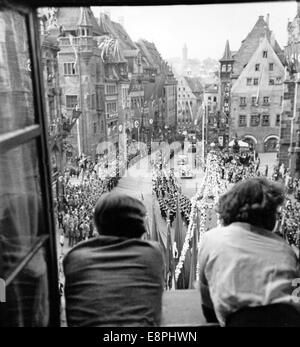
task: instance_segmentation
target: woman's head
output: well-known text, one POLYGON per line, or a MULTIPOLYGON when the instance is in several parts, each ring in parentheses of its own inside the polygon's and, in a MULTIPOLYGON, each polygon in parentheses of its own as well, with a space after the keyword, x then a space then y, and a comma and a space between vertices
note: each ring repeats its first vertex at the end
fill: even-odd
POLYGON ((264 178, 253 178, 239 183, 226 193, 220 197, 217 210, 225 226, 235 222, 242 222, 246 223, 270 230, 273 230, 276 223, 276 215, 278 207, 284 202, 284 190, 281 185, 268 180, 264 178))

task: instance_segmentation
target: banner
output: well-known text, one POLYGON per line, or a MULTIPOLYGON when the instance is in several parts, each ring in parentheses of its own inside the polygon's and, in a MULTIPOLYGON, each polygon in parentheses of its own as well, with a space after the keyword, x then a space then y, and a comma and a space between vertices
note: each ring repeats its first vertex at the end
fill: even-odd
POLYGON ((297 72, 300 72, 300 64, 299 66, 300 58, 300 43, 296 42, 298 43, 290 43, 285 49, 285 54, 288 65, 289 70, 293 70, 297 72))

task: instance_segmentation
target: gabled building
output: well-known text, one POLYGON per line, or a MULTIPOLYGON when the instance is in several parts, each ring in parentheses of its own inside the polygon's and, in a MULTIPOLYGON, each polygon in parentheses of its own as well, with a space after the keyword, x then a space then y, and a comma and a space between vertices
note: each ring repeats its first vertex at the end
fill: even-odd
POLYGON ((259 152, 263 152, 276 151, 279 138, 281 106, 282 100, 282 87, 284 72, 284 67, 278 56, 266 36, 264 37, 253 55, 235 83, 232 87, 231 94, 231 125, 230 123, 231 138, 237 133, 238 137, 249 139, 259 152))
POLYGON ((300 101, 300 89, 299 85, 300 79, 300 61, 299 57, 300 47, 300 5, 297 1, 297 12, 295 18, 289 22, 287 27, 288 33, 288 42, 285 48, 285 56, 287 65, 286 69, 286 73, 284 81, 284 89, 280 133, 279 156, 279 164, 283 163, 285 167, 289 167, 292 175, 298 177, 300 176, 300 119, 298 110, 300 101))
POLYGON ((141 57, 141 73, 137 76, 138 82, 142 83, 144 92, 143 101, 143 107, 141 111, 143 128, 142 131, 146 134, 145 139, 149 139, 152 133, 159 138, 167 138, 171 141, 171 136, 176 128, 177 96, 177 92, 176 88, 177 82, 173 73, 167 63, 163 60, 154 43, 149 42, 146 40, 139 40, 136 44, 140 51, 141 57))
POLYGON ((203 87, 201 83, 201 79, 196 77, 178 76, 177 95, 177 127, 182 131, 194 128, 198 121, 200 108, 202 106, 203 96, 203 87))
POLYGON ((282 99, 282 87, 284 72, 284 55, 268 25, 268 17, 266 22, 262 16, 259 16, 258 20, 252 30, 242 42, 240 49, 233 55, 229 48, 229 44, 226 44, 224 56, 220 61, 221 69, 220 73, 221 79, 221 110, 227 119, 227 111, 229 108, 229 140, 237 136, 243 139, 259 152, 273 152, 277 151, 277 144, 279 139, 280 119, 282 99))
POLYGON ((220 123, 219 100, 219 84, 205 84, 203 92, 203 102, 205 115, 206 131, 206 136, 205 136, 208 146, 213 142, 220 145, 222 148, 224 145, 224 137, 223 128, 220 123), (218 137, 222 137, 222 141, 220 138, 218 137))

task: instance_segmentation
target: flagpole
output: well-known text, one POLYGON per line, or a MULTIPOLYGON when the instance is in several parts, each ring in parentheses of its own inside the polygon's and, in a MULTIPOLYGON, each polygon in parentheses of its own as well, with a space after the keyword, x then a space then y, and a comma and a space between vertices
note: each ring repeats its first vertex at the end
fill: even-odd
POLYGON ((292 164, 292 153, 293 145, 294 121, 296 118, 297 113, 296 111, 297 103, 298 85, 298 76, 299 74, 297 73, 295 84, 294 99, 294 103, 293 116, 291 119, 291 125, 290 142, 290 146, 289 150, 290 154, 289 163, 289 168, 291 174, 292 164))
POLYGON ((78 150, 78 154, 80 157, 81 153, 81 149, 80 136, 79 121, 79 119, 76 120, 77 132, 77 136, 78 150))

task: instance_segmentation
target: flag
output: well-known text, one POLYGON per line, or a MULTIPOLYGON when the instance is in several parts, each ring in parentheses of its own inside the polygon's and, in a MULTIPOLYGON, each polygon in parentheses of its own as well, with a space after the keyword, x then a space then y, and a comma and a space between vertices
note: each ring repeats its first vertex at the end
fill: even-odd
POLYGON ((171 233, 171 229, 169 219, 169 214, 168 212, 167 232, 167 238, 166 257, 166 288, 168 289, 172 289, 174 273, 173 264, 173 249, 171 233))
POLYGON ((144 239, 147 240, 151 240, 151 236, 150 232, 149 221, 148 215, 147 214, 145 219, 146 229, 146 233, 144 235, 144 239))
POLYGON ((74 69, 75 69, 77 62, 78 58, 78 54, 73 43, 73 36, 70 34, 69 33, 70 44, 74 51, 75 55, 74 69))
MULTIPOLYGON (((179 195, 177 195, 177 207, 175 225, 174 245, 174 249, 176 245, 177 250, 177 257, 174 256, 176 263, 178 262, 183 245, 184 239, 182 224, 182 220, 181 215, 179 203, 179 195)), ((184 265, 182 269, 182 270, 177 280, 176 287, 176 289, 185 289, 185 276, 184 265)))
POLYGON ((166 251, 166 248, 161 236, 160 232, 157 227, 157 223, 155 209, 154 203, 152 206, 152 225, 151 236, 151 240, 158 242, 159 242, 165 254, 166 251))
POLYGON ((260 77, 258 83, 258 85, 256 97, 256 106, 258 106, 259 98, 260 89, 260 85, 262 78, 264 69, 264 65, 262 65, 262 67, 260 77))
POLYGON ((157 241, 157 242, 159 241, 159 237, 157 227, 156 217, 154 204, 152 204, 152 229, 151 238, 153 241, 157 241))
POLYGON ((196 219, 196 225, 194 228, 192 241, 191 248, 191 260, 190 267, 189 284, 188 288, 190 289, 194 289, 194 283, 196 280, 196 275, 198 250, 197 248, 198 244, 198 240, 199 220, 199 210, 197 210, 196 219))

